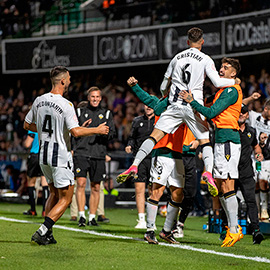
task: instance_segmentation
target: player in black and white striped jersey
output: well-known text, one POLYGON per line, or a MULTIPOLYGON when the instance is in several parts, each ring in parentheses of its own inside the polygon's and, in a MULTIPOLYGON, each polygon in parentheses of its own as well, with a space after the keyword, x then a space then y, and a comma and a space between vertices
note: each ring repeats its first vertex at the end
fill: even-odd
POLYGON ((49 185, 50 191, 50 195, 47 201, 45 212, 45 221, 33 235, 31 241, 40 245, 46 245, 56 242, 52 235, 52 227, 57 220, 61 217, 71 202, 73 193, 74 185, 73 163, 71 154, 70 133, 75 137, 86 136, 90 136, 96 134, 108 134, 110 128, 104 123, 95 128, 91 128, 79 127, 77 117, 72 103, 63 97, 63 93, 67 92, 70 81, 70 77, 68 69, 62 66, 56 66, 50 72, 50 76, 52 84, 52 90, 48 93, 36 98, 29 113, 25 117, 24 128, 38 133, 40 144, 40 156, 39 160, 41 168, 49 185))
MULTIPOLYGON (((257 138, 261 147, 261 148, 265 148, 266 142, 270 140, 270 99, 267 99, 264 104, 263 109, 261 113, 256 112, 252 110, 249 113, 249 122, 252 127, 256 129, 257 138)), ((269 216, 267 208, 268 208, 268 194, 269 190, 270 174, 270 161, 269 157, 265 154, 265 159, 261 163, 261 169, 258 173, 258 179, 260 190, 260 202, 261 200, 260 207, 261 205, 260 214, 260 218, 263 220, 268 220, 269 216)), ((243 104, 247 104, 252 101, 259 99, 261 95, 255 91, 251 96, 243 100, 243 104)))

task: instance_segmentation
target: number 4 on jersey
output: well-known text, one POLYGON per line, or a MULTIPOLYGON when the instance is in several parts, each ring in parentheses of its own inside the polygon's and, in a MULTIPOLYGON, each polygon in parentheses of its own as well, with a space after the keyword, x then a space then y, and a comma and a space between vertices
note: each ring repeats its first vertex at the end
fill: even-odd
POLYGON ((53 132, 52 126, 51 115, 45 115, 45 117, 42 128, 42 131, 45 132, 49 133, 49 135, 50 137, 53 132))

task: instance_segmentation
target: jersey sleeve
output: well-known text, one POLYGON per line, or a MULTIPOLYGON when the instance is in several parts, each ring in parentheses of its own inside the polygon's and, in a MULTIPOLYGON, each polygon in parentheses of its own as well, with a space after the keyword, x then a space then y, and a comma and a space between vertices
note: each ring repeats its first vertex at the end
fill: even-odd
POLYGON ((25 120, 28 124, 35 123, 36 123, 37 105, 36 107, 38 100, 38 98, 36 98, 32 105, 31 109, 30 110, 27 114, 25 118, 25 120))
POLYGON ((146 92, 137 84, 136 85, 131 87, 132 90, 136 95, 144 104, 153 109, 155 107, 159 100, 156 96, 152 96, 150 95, 146 92))
POLYGON ((236 102, 238 98, 238 94, 237 90, 233 87, 229 88, 226 88, 221 94, 214 104, 210 107, 208 108, 201 105, 196 101, 194 100, 190 103, 192 107, 193 108, 206 117, 210 119, 214 118, 215 117, 231 105, 235 103, 236 102))
POLYGON ((165 74, 164 73, 164 77, 169 78, 170 78, 173 72, 175 66, 176 58, 177 57, 174 57, 169 64, 165 74))
POLYGON ((214 61, 209 57, 207 60, 205 67, 205 70, 206 74, 214 85, 215 87, 220 88, 228 86, 231 86, 235 84, 235 80, 234 79, 220 78, 220 77, 215 67, 214 61))
POLYGON ((251 127, 255 128, 256 126, 256 118, 262 114, 256 112, 252 110, 250 110, 249 113, 249 119, 248 117, 247 122, 251 127))
POLYGON ((73 104, 70 102, 69 101, 66 107, 66 110, 64 110, 64 114, 66 126, 67 126, 68 130, 71 130, 73 128, 79 127, 78 120, 73 104))

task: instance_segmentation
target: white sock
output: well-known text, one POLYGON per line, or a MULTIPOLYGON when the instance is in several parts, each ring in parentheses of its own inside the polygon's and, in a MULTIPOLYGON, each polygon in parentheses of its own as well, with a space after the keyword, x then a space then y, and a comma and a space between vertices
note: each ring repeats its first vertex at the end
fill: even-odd
POLYGON ((147 219, 147 231, 154 231, 154 230, 156 219, 158 208, 158 201, 157 204, 154 204, 147 201, 146 205, 147 219))
POLYGON ((222 197, 219 197, 219 199, 223 209, 225 212, 227 218, 228 226, 229 228, 231 225, 230 218, 227 208, 226 204, 226 200, 225 200, 224 196, 220 196, 222 197))
POLYGON ((138 213, 139 221, 145 221, 145 213, 138 213))
POLYGON ((92 221, 90 220, 95 219, 95 214, 89 214, 89 221, 92 221))
POLYGON ((155 145, 155 142, 150 138, 149 138, 145 140, 140 147, 136 155, 134 160, 133 165, 138 166, 141 162, 147 155, 151 153, 152 150, 155 145))
POLYGON ((230 221, 230 226, 229 226, 231 234, 232 233, 237 233, 238 227, 238 202, 236 196, 236 194, 225 199, 228 213, 230 221))
POLYGON ((79 218, 82 217, 86 219, 85 212, 86 211, 79 211, 79 218))
POLYGON ((211 173, 212 175, 213 167, 213 150, 211 146, 206 146, 204 147, 203 147, 202 151, 202 155, 205 167, 205 170, 211 173))
POLYGON ((167 232, 171 232, 171 230, 173 226, 175 221, 176 221, 179 210, 179 207, 176 206, 169 203, 167 207, 167 214, 163 229, 167 232))
POLYGON ((268 194, 269 193, 260 191, 261 208, 262 209, 267 209, 268 199, 268 194))

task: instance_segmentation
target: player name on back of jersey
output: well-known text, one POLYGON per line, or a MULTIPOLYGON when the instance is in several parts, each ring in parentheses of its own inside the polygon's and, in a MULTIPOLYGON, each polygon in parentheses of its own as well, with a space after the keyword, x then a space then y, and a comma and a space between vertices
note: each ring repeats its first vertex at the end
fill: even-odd
POLYGON ((52 108, 53 108, 58 112, 60 113, 58 114, 62 114, 63 113, 63 109, 58 105, 53 102, 49 101, 42 101, 37 104, 37 108, 39 108, 45 106, 52 108))
POLYGON ((200 56, 194 53, 190 52, 185 52, 187 53, 182 53, 177 56, 177 60, 181 60, 180 59, 189 57, 199 61, 200 62, 203 58, 200 56))

